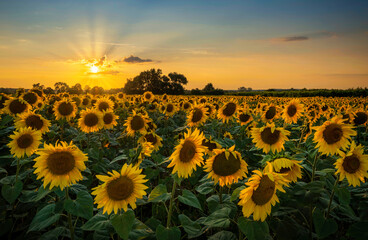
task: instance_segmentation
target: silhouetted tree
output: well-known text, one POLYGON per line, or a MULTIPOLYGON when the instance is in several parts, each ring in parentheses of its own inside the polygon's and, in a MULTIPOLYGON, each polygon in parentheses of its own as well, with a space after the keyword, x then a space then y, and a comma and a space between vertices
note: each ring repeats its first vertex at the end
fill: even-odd
POLYGON ((91 92, 90 90, 91 94, 95 95, 99 94, 103 94, 104 93, 104 89, 103 88, 98 86, 94 86, 91 90, 91 92))
POLYGON ((79 94, 83 93, 83 90, 81 84, 78 83, 76 84, 70 88, 69 88, 68 92, 72 94, 79 94))
POLYGON ((68 84, 64 82, 58 82, 54 84, 55 91, 58 93, 61 92, 66 92, 69 88, 68 84))
POLYGON ((204 92, 209 92, 215 90, 215 89, 212 83, 208 83, 203 89, 204 92))
POLYGON ((41 83, 35 83, 37 84, 33 84, 33 88, 40 89, 44 89, 44 85, 39 84, 41 83))

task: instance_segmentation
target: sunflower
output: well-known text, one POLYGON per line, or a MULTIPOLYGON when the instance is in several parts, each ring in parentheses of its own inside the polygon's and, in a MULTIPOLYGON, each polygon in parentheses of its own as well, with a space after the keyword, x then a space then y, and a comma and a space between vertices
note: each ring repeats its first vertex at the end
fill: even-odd
POLYGON ((3 93, 0 93, 0 110, 2 110, 5 106, 5 102, 11 98, 7 95, 3 93))
POLYGON ((182 105, 182 109, 185 111, 190 110, 192 106, 192 104, 188 101, 184 102, 182 105))
POLYGON ((103 115, 102 118, 104 125, 103 127, 106 129, 111 129, 115 126, 117 125, 117 121, 115 121, 119 119, 119 116, 115 115, 113 111, 103 111, 103 115))
POLYGON ((146 91, 143 95, 143 100, 149 102, 153 101, 155 97, 153 93, 149 91, 146 91))
POLYGON ((76 105, 78 107, 82 106, 81 105, 82 100, 77 96, 73 96, 75 97, 72 97, 72 100, 76 105))
POLYGON ((124 93, 121 92, 116 94, 117 99, 122 100, 126 97, 125 96, 124 93))
POLYGON ((41 142, 42 136, 41 132, 30 128, 21 128, 12 135, 9 137, 12 139, 10 143, 7 144, 8 147, 10 147, 11 154, 17 157, 17 158, 21 158, 25 155, 29 157, 30 156, 37 150, 41 142))
POLYGON ((223 147, 218 143, 215 141, 211 139, 211 137, 208 139, 206 138, 202 140, 202 145, 206 147, 207 147, 206 152, 208 154, 212 153, 214 149, 219 149, 223 147))
POLYGON ((49 189, 51 189, 55 186, 61 188, 61 190, 83 179, 81 172, 86 169, 85 163, 88 159, 87 155, 82 152, 79 148, 72 143, 68 144, 62 141, 61 142, 57 142, 55 146, 49 144, 45 144, 43 149, 37 150, 38 157, 34 159, 35 163, 34 168, 36 168, 34 172, 37 176, 37 180, 43 178, 44 186, 50 184, 49 189))
POLYGON ((224 138, 234 139, 233 138, 233 137, 231 133, 226 131, 223 136, 224 136, 224 138))
POLYGON ((5 107, 4 109, 5 113, 9 114, 10 115, 15 116, 18 114, 20 114, 26 112, 31 109, 31 107, 27 102, 22 99, 18 98, 11 98, 5 101, 5 107))
POLYGON ((110 214, 113 210, 116 215, 120 209, 124 209, 126 212, 128 208, 128 203, 132 209, 136 209, 136 199, 140 199, 146 194, 145 189, 149 188, 143 184, 148 181, 145 179, 145 175, 141 174, 142 170, 135 166, 124 164, 120 172, 115 171, 109 172, 109 176, 103 175, 99 175, 95 176, 104 183, 92 189, 93 190, 92 195, 96 195, 94 201, 97 205, 97 208, 103 208, 103 213, 107 213, 110 214))
POLYGON ((303 161, 292 160, 284 157, 282 158, 278 158, 272 161, 266 166, 266 170, 273 171, 277 173, 282 174, 284 178, 291 182, 297 182, 297 179, 302 177, 301 172, 301 168, 303 167, 299 164, 303 161), (268 168, 272 167, 272 170, 268 169, 268 168))
POLYGON ((78 124, 80 129, 85 133, 96 132, 103 128, 104 127, 103 114, 99 111, 96 109, 89 108, 91 109, 82 110, 80 114, 80 118, 78 120, 78 124))
POLYGON ((174 167, 172 172, 173 174, 177 172, 179 177, 188 178, 196 168, 197 166, 201 166, 203 162, 203 157, 205 150, 206 152, 206 147, 201 144, 204 138, 203 133, 200 132, 200 130, 196 129, 192 132, 190 128, 187 133, 184 134, 184 139, 181 139, 179 145, 175 146, 175 150, 169 158, 171 161, 167 168, 174 167))
POLYGON ((302 116, 303 109, 303 105, 301 104, 299 99, 292 99, 283 110, 283 114, 282 116, 285 122, 290 124, 291 123, 297 123, 298 118, 301 116, 302 116))
POLYGON ((81 102, 81 106, 84 108, 88 108, 91 104, 91 99, 89 97, 85 96, 86 97, 82 98, 81 102))
POLYGON ((55 104, 53 108, 54 114, 55 112, 56 120, 57 120, 65 118, 68 121, 76 116, 77 108, 76 104, 70 100, 65 98, 64 99, 57 102, 55 104))
POLYGON ((166 104, 164 112, 165 115, 169 116, 173 116, 175 114, 176 108, 174 104, 170 103, 166 104))
POLYGON ((198 126, 200 125, 206 121, 208 117, 206 113, 207 113, 207 111, 203 105, 197 105, 195 104, 192 108, 187 117, 187 125, 191 127, 198 126))
POLYGON ((264 122, 271 121, 274 119, 278 118, 279 114, 278 109, 279 111, 278 106, 277 108, 274 104, 270 104, 272 105, 267 106, 265 110, 262 115, 262 119, 264 122))
POLYGON ((113 100, 112 102, 109 98, 103 97, 104 98, 99 98, 96 102, 94 106, 95 106, 97 110, 101 112, 106 111, 112 111, 114 106, 113 100))
POLYGON ((354 113, 354 115, 353 122, 355 126, 363 125, 367 125, 368 123, 368 115, 366 111, 362 110, 359 110, 354 113))
POLYGON ((256 147, 263 149, 263 153, 267 153, 271 151, 274 153, 274 151, 279 152, 284 149, 284 145, 285 141, 289 141, 287 136, 291 133, 290 132, 280 127, 276 128, 274 123, 269 124, 268 122, 267 125, 263 127, 259 128, 254 128, 251 130, 251 134, 253 139, 253 141, 256 145, 256 147))
POLYGON ((242 109, 238 111, 237 118, 238 116, 237 120, 240 124, 241 126, 245 125, 249 123, 253 120, 252 113, 250 110, 246 109, 242 109))
POLYGON ((148 126, 147 124, 148 122, 147 117, 141 114, 142 113, 136 113, 133 109, 132 114, 133 112, 132 116, 128 117, 124 125, 127 129, 126 130, 128 135, 130 136, 134 136, 136 132, 138 132, 142 134, 146 133, 146 130, 148 126))
POLYGON ((148 142, 152 144, 153 148, 153 150, 157 151, 162 145, 162 138, 156 134, 156 133, 152 131, 153 132, 149 132, 141 136, 138 141, 142 144, 145 142, 148 142))
POLYGON ((39 114, 34 113, 34 111, 30 111, 18 115, 17 121, 15 122, 15 126, 17 130, 22 129, 20 128, 25 128, 29 127, 35 130, 39 130, 42 134, 49 131, 50 124, 51 126, 50 122, 39 114))
POLYGON ((280 174, 273 172, 263 172, 256 170, 252 172, 254 173, 247 183, 245 183, 248 187, 244 189, 240 192, 238 205, 242 206, 242 212, 245 217, 249 217, 253 212, 253 220, 257 221, 259 220, 264 221, 271 212, 271 207, 275 205, 279 200, 276 194, 276 190, 284 192, 283 186, 287 186, 287 180, 280 174))
POLYGON ((32 106, 36 106, 39 101, 41 100, 39 96, 36 93, 32 92, 28 91, 30 92, 24 93, 21 97, 21 98, 32 106))
POLYGON ((318 151, 324 154, 334 154, 338 153, 339 149, 343 149, 344 151, 347 147, 348 149, 349 139, 357 134, 355 130, 352 129, 352 125, 342 123, 345 121, 341 118, 336 116, 330 120, 326 121, 323 125, 318 127, 313 128, 317 131, 314 135, 313 141, 317 143, 316 148, 319 148, 318 151))
POLYGON ((147 142, 142 142, 144 143, 139 143, 141 144, 137 147, 137 151, 140 150, 138 157, 138 161, 137 165, 139 166, 142 162, 144 158, 144 157, 148 157, 151 156, 152 151, 153 153, 154 148, 152 144, 153 143, 147 142))
POLYGON ((216 185, 218 182, 221 187, 225 185, 229 186, 230 185, 237 182, 245 177, 247 172, 248 174, 247 164, 242 158, 239 152, 234 151, 235 145, 228 149, 213 149, 214 154, 208 159, 206 161, 204 169, 207 172, 209 172, 208 178, 212 178, 216 185))
POLYGON ((232 119, 237 111, 238 107, 238 106, 235 100, 231 100, 223 106, 218 110, 218 118, 222 120, 222 121, 226 123, 231 119, 232 119))
POLYGON ((360 186, 360 182, 365 182, 364 178, 368 178, 368 155, 364 155, 364 149, 362 145, 356 146, 355 142, 353 142, 350 147, 350 150, 346 153, 339 151, 340 158, 334 163, 335 167, 337 170, 335 174, 338 175, 339 173, 339 179, 341 182, 344 178, 348 179, 349 185, 360 186))

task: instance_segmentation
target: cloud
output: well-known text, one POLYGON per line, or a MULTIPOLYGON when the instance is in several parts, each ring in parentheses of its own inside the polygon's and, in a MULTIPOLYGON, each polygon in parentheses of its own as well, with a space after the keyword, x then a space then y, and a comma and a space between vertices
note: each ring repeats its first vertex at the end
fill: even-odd
POLYGON ((271 39, 271 41, 276 42, 297 42, 310 40, 314 39, 325 38, 330 38, 339 36, 336 34, 338 33, 326 31, 320 31, 318 32, 314 32, 307 34, 298 35, 275 38, 271 39))
POLYGON ((122 62, 133 63, 140 63, 149 62, 153 62, 153 60, 149 59, 142 59, 139 57, 137 57, 132 55, 129 57, 125 57, 122 61, 122 62))

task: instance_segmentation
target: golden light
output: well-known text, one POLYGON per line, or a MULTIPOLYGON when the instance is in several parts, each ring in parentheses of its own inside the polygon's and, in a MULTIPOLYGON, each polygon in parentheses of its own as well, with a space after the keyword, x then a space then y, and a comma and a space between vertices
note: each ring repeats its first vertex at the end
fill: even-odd
POLYGON ((90 67, 90 71, 93 73, 95 73, 99 72, 99 68, 93 65, 93 66, 90 67))

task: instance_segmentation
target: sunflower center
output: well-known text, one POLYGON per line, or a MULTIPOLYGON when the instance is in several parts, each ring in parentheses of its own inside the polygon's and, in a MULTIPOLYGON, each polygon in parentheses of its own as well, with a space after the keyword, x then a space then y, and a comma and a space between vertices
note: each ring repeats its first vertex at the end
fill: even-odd
POLYGON ((27 133, 22 135, 17 139, 17 144, 19 147, 24 149, 29 147, 31 146, 33 142, 33 138, 31 134, 27 133))
POLYGON ((109 124, 113 121, 113 117, 111 113, 106 113, 103 118, 103 120, 105 124, 109 124))
POLYGON ((239 115, 239 118, 241 122, 246 122, 250 119, 250 115, 248 114, 243 113, 239 115))
POLYGON ((189 108, 190 106, 190 104, 186 102, 187 103, 184 103, 183 107, 185 110, 189 108))
POLYGON ((172 104, 168 104, 166 110, 166 111, 170 113, 171 112, 172 112, 174 107, 173 106, 172 104))
POLYGON ((360 162, 358 157, 354 154, 353 155, 346 157, 345 157, 342 165, 345 171, 352 174, 353 173, 354 173, 358 170, 360 166, 360 162))
POLYGON ((202 145, 207 147, 209 151, 213 151, 212 150, 217 148, 217 145, 214 143, 212 143, 206 139, 205 138, 202 142, 202 145))
POLYGON ((106 102, 101 102, 98 107, 100 111, 104 111, 108 109, 109 108, 109 104, 106 102))
POLYGON ((157 142, 157 137, 156 137, 151 133, 146 135, 145 136, 146 141, 152 143, 152 145, 155 145, 157 142))
POLYGON ((321 108, 323 110, 321 111, 325 111, 328 110, 328 106, 326 105, 325 105, 321 108))
POLYGON ((236 104, 231 102, 229 103, 227 103, 223 111, 223 113, 224 115, 230 117, 228 116, 232 116, 235 112, 236 108, 236 104))
POLYGON ((73 105, 71 103, 65 102, 63 102, 59 105, 58 109, 59 113, 64 116, 66 116, 70 115, 73 111, 73 105))
POLYGON ((190 140, 186 140, 183 145, 181 150, 180 151, 179 155, 180 161, 186 163, 186 162, 190 162, 193 158, 194 157, 196 152, 196 148, 195 144, 191 141, 190 140))
POLYGON ((266 127, 261 133, 261 137, 262 141, 270 145, 277 143, 280 137, 280 131, 278 130, 274 130, 273 134, 270 127, 266 127))
POLYGON ((84 98, 82 101, 82 105, 88 105, 89 103, 89 99, 88 98, 84 98))
POLYGON ((60 152, 55 152, 49 155, 47 159, 47 166, 50 172, 55 175, 63 175, 68 173, 74 169, 75 165, 75 159, 73 155, 70 152, 66 151, 62 151, 60 152))
POLYGON ((94 113, 90 113, 86 114, 86 115, 84 119, 84 124, 89 127, 93 127, 93 126, 97 125, 98 121, 98 118, 96 114, 94 113))
POLYGON ((14 114, 22 113, 27 107, 27 105, 26 104, 21 102, 17 99, 12 101, 11 102, 9 105, 9 110, 14 114))
POLYGON ((363 112, 358 112, 357 111, 356 116, 354 119, 354 124, 357 125, 361 125, 367 122, 368 118, 367 114, 363 112))
POLYGON ((117 201, 125 200, 131 196, 134 190, 134 184, 132 180, 128 177, 126 176, 122 176, 118 178, 114 180, 113 180, 107 184, 107 193, 110 199, 117 201))
POLYGON ((39 116, 35 115, 31 115, 26 118, 25 122, 28 128, 29 127, 30 127, 34 129, 39 130, 43 127, 44 124, 42 120, 39 116))
POLYGON ((295 105, 290 105, 287 110, 287 114, 291 117, 292 117, 296 114, 297 110, 297 109, 295 105))
POLYGON ((278 173, 282 173, 280 174, 285 173, 286 173, 290 171, 291 169, 292 168, 285 167, 281 167, 279 171, 276 172, 278 173))
POLYGON ((240 160, 237 158, 233 156, 234 155, 230 153, 229 157, 227 160, 225 153, 226 152, 223 152, 215 157, 212 168, 215 174, 219 175, 220 176, 227 176, 231 175, 235 173, 240 169, 241 165, 240 160))
POLYGON ((202 118, 203 114, 201 110, 197 108, 196 108, 193 113, 192 120, 192 122, 199 122, 202 118))
POLYGON ((341 126, 335 123, 331 123, 333 124, 328 125, 323 132, 323 137, 325 141, 329 144, 333 144, 337 142, 342 138, 343 134, 343 132, 341 126))
POLYGON ((26 93, 23 97, 23 99, 29 103, 30 104, 34 104, 37 100, 37 95, 34 93, 29 92, 31 93, 26 93))
POLYGON ((267 110, 265 115, 266 119, 271 119, 275 117, 276 113, 276 107, 272 106, 267 109, 269 110, 267 110))
POLYGON ((151 97, 151 94, 147 93, 145 96, 145 97, 148 101, 151 97))
POLYGON ((134 116, 131 121, 131 128, 135 131, 142 129, 144 126, 144 121, 142 117, 140 116, 134 116))
POLYGON ((271 181, 267 175, 264 175, 261 179, 259 185, 257 189, 253 191, 252 199, 255 204, 256 202, 256 205, 263 205, 269 202, 273 196, 273 195, 275 191, 275 182, 271 181))

